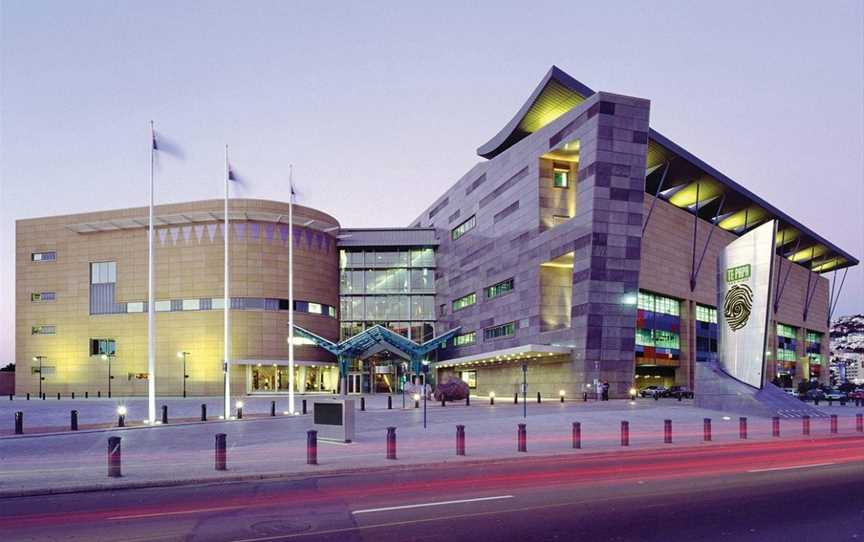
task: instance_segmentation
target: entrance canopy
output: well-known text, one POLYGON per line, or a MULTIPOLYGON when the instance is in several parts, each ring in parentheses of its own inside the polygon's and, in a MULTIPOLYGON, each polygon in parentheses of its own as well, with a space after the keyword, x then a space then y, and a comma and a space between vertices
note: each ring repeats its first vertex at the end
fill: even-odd
POLYGON ((349 359, 364 358, 386 349, 410 360, 412 371, 416 373, 420 371, 421 361, 431 352, 440 347, 444 347, 448 341, 460 331, 461 327, 454 328, 428 341, 421 343, 415 342, 381 325, 376 325, 339 343, 335 343, 309 331, 295 324, 294 328, 296 335, 311 341, 318 346, 337 356, 340 363, 340 370, 344 375, 349 359))

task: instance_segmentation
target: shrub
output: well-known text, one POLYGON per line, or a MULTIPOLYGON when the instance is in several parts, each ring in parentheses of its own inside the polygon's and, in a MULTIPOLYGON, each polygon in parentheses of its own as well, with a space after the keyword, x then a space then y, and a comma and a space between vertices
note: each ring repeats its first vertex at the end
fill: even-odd
POLYGON ((435 400, 439 401, 443 400, 450 401, 462 400, 469 396, 469 387, 464 381, 455 377, 453 377, 448 380, 439 384, 436 388, 434 394, 435 400))

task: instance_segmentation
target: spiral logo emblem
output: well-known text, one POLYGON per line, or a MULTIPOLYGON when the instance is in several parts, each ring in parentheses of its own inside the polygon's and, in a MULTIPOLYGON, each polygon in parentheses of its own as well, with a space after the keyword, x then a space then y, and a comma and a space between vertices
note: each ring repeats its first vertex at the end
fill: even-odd
POLYGON ((746 324, 751 313, 753 296, 752 290, 746 284, 739 284, 731 287, 726 293, 724 307, 724 316, 729 327, 733 331, 743 328, 746 324))

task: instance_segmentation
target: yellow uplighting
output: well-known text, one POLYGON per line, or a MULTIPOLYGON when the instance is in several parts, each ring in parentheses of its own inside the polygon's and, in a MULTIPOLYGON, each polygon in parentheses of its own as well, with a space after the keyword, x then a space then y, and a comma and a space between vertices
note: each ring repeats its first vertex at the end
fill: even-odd
POLYGON ((709 200, 720 196, 723 192, 723 187, 715 181, 708 179, 702 179, 692 183, 677 192, 669 198, 669 202, 678 207, 682 208, 689 207, 696 204, 697 190, 698 183, 698 194, 700 202, 703 204, 709 200))
POLYGON ((532 133, 541 129, 583 101, 584 98, 552 79, 543 90, 520 122, 519 129, 532 133))
POLYGON ((812 247, 808 247, 800 250, 791 255, 789 259, 794 262, 806 261, 823 255, 827 252, 827 248, 822 245, 817 245, 812 247))
POLYGON ((767 216, 767 213, 759 207, 752 206, 748 208, 734 213, 723 220, 717 225, 727 231, 736 230, 745 226, 749 227, 757 223, 767 216))
POLYGON ((834 258, 834 259, 818 265, 813 268, 813 271, 819 273, 831 270, 847 262, 844 258, 834 258))

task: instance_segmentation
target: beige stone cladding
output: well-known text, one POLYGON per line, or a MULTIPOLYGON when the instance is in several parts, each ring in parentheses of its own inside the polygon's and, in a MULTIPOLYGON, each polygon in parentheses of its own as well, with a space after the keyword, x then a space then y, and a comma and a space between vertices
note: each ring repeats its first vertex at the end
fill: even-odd
MULTIPOLYGON (((706 221, 699 219, 696 232, 696 265, 700 259, 711 229, 714 229, 697 277, 695 290, 690 291, 690 275, 693 264, 693 249, 694 215, 663 200, 658 200, 652 210, 642 240, 639 285, 641 289, 681 299, 681 360, 676 375, 676 383, 692 386, 695 355, 695 304, 716 306, 716 287, 717 259, 723 247, 736 238, 735 234, 711 225, 706 221)), ((782 323, 797 327, 800 331, 797 343, 799 361, 805 354, 805 334, 807 329, 824 333, 822 358, 827 360, 828 346, 827 320, 828 308, 828 280, 816 274, 811 274, 806 267, 793 263, 786 259, 775 258, 772 300, 782 290, 769 330, 768 352, 773 353, 776 343, 776 323, 782 323), (806 290, 808 286, 808 274, 811 296, 806 322, 804 318, 806 290)), ((646 194, 645 213, 646 218, 654 198, 646 194)), ((827 362, 822 369, 823 378, 827 377, 827 362)))
MULTIPOLYGON (((100 356, 90 356, 90 339, 115 339, 117 356, 112 360, 113 388, 115 395, 140 395, 147 392, 147 314, 139 304, 147 300, 147 208, 135 208, 18 221, 16 227, 16 393, 37 392, 39 377, 30 370, 37 355, 45 366, 43 388, 46 393, 107 393, 107 364, 100 356), (90 268, 94 262, 116 262, 115 308, 108 314, 90 314, 90 268), (33 253, 57 252, 54 261, 33 261, 33 253), (34 300, 33 293, 55 292, 55 300, 34 300), (54 326, 55 334, 36 334, 34 326, 54 326)), ((222 388, 223 311, 209 300, 222 298, 224 253, 222 199, 156 206, 155 295, 158 310, 168 302, 170 312, 156 312, 157 394, 178 395, 182 388, 182 362, 176 352, 187 351, 188 394, 219 394, 222 388)), ((287 304, 279 311, 278 300, 288 300, 288 203, 236 198, 230 202, 231 236, 230 297, 249 298, 268 306, 231 310, 232 359, 243 362, 287 360, 287 304)), ((335 238, 339 224, 332 216, 310 208, 295 205, 294 299, 338 308, 338 261, 335 238)), ((295 311, 297 324, 331 339, 338 339, 338 321, 335 315, 309 313, 295 311)), ((297 360, 329 362, 331 357, 316 347, 300 346, 295 349, 297 360)), ((233 393, 245 392, 245 367, 232 367, 233 393)))

